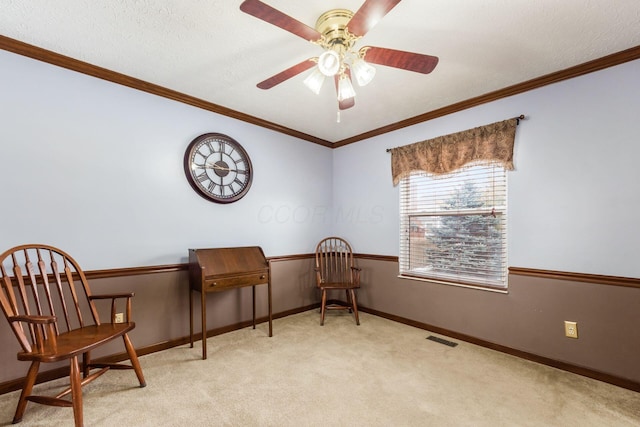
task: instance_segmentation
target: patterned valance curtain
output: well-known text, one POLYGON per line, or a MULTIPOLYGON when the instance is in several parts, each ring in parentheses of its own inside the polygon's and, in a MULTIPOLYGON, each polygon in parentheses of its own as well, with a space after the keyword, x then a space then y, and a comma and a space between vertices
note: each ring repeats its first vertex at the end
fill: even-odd
POLYGON ((391 149, 392 176, 394 186, 399 183, 401 179, 416 171, 422 171, 435 175, 445 174, 456 170, 471 162, 482 161, 498 162, 503 165, 506 170, 513 170, 513 149, 518 118, 514 118, 503 121, 436 138, 391 149))

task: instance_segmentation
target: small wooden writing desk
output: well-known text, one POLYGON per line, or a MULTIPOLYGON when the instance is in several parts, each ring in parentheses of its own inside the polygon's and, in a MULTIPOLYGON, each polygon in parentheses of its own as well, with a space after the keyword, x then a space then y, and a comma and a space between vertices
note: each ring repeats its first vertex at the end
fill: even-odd
POLYGON ((253 313, 253 329, 256 323, 255 294, 255 285, 268 284, 268 310, 269 336, 272 337, 272 311, 271 280, 269 264, 260 247, 235 247, 230 248, 189 249, 189 276, 190 288, 189 297, 190 319, 190 344, 193 348, 193 301, 192 294, 195 290, 201 294, 202 351, 202 358, 207 359, 206 346, 206 293, 224 291, 241 287, 252 286, 253 313))

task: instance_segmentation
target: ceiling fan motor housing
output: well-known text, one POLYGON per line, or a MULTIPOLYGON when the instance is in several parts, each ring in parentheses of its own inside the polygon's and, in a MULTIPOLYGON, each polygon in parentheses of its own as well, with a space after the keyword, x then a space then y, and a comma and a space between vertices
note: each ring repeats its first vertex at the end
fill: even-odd
POLYGON ((344 9, 333 9, 322 14, 318 19, 315 26, 316 30, 322 34, 323 38, 318 42, 322 47, 336 51, 341 55, 352 48, 353 44, 357 41, 358 37, 348 32, 347 25, 354 14, 350 10, 344 9))

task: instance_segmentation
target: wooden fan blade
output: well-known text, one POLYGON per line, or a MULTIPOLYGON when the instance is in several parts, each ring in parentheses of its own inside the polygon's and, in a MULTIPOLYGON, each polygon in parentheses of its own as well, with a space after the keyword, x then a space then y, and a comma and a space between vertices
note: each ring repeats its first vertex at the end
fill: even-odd
MULTIPOLYGON (((345 110, 349 108, 352 108, 355 104, 355 97, 351 97, 337 102, 339 102, 339 110, 345 110)), ((335 86, 336 90, 336 94, 338 94, 339 80, 340 77, 337 73, 334 77, 335 86)), ((349 68, 344 72, 351 78, 350 72, 349 68)))
POLYGON ((316 65, 316 62, 311 59, 308 59, 291 67, 261 82, 257 84, 258 88, 266 90, 271 88, 301 73, 311 68, 316 65))
POLYGON ((366 46, 360 49, 361 54, 364 50, 364 58, 366 62, 387 66, 425 74, 431 73, 438 63, 439 59, 438 57, 403 51, 377 47, 366 46))
POLYGON ((245 0, 240 6, 240 10, 259 19, 283 29, 306 40, 311 41, 321 38, 321 35, 318 31, 272 7, 258 0, 245 0))
POLYGON ((394 7, 402 0, 366 0, 354 15, 347 25, 348 30, 353 34, 359 36, 363 36, 370 30, 394 7))

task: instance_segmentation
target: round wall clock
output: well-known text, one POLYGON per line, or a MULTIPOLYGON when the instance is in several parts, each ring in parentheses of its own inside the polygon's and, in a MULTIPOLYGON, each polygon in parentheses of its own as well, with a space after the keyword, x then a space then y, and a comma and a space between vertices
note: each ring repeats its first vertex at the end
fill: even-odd
POLYGON ((217 133, 206 133, 194 139, 187 147, 184 158, 184 168, 187 179, 193 189, 201 196, 208 200, 218 203, 233 203, 247 194, 252 182, 252 165, 248 154, 238 142, 228 136, 217 133))

